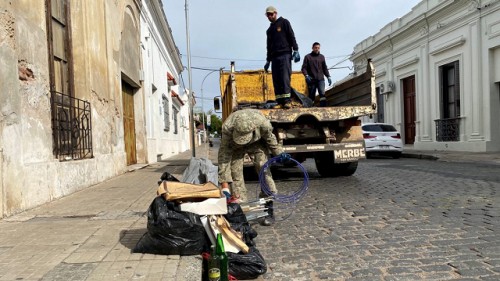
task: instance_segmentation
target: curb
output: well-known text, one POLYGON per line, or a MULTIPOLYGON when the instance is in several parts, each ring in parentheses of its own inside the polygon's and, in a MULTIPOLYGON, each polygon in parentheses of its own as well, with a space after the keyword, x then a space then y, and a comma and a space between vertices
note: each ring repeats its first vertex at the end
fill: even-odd
POLYGON ((406 158, 412 158, 428 160, 437 160, 440 158, 437 156, 425 154, 407 153, 402 153, 401 157, 406 158))

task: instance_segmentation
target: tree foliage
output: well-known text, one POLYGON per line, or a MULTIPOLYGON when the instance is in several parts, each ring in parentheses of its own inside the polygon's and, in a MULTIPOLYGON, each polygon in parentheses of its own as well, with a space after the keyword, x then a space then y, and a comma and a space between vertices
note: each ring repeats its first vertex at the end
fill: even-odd
POLYGON ((212 133, 218 135, 220 135, 222 126, 222 122, 221 118, 217 115, 215 114, 211 114, 207 116, 205 113, 197 113, 195 118, 196 120, 196 126, 199 130, 203 128, 201 125, 204 120, 205 129, 206 127, 208 132, 208 133, 212 133), (210 126, 208 126, 208 120, 210 120, 210 126))

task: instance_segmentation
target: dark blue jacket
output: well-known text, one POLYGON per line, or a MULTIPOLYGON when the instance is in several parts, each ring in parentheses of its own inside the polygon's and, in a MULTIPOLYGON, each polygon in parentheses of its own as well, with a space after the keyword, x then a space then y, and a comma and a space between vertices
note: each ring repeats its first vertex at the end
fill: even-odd
POLYGON ((295 51, 298 51, 298 46, 295 37, 294 32, 289 21, 280 16, 275 22, 271 23, 269 27, 266 32, 267 36, 267 53, 266 60, 269 61, 278 56, 287 53, 291 53, 292 49, 295 51))

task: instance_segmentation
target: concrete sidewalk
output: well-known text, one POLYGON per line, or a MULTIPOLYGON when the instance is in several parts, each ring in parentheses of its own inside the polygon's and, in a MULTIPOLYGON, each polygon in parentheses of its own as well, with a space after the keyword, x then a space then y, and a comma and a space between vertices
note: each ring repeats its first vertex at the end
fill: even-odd
MULTIPOLYGON (((171 256, 131 253, 138 240, 146 231, 147 220, 145 213, 156 194, 157 182, 165 170, 182 180, 182 174, 192 156, 192 151, 187 151, 167 160, 149 165, 133 165, 129 172, 29 211, 0 220, 0 280, 136 280, 201 280, 202 262, 200 256, 171 256)), ((211 155, 207 143, 196 148, 196 157, 214 159, 216 155, 211 155)))
POLYGON ((446 151, 415 150, 412 146, 405 146, 403 152, 402 157, 411 158, 417 158, 421 159, 434 160, 446 162, 457 162, 476 163, 489 164, 500 165, 500 152, 468 152, 446 151))

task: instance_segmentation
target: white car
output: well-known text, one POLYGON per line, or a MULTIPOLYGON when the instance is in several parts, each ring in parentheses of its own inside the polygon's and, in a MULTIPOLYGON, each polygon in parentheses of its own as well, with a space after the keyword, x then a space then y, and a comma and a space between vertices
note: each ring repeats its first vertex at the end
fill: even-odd
POLYGON ((362 128, 365 145, 365 149, 366 157, 370 159, 373 154, 382 154, 389 155, 396 159, 400 157, 402 153, 403 149, 403 144, 400 133, 396 129, 393 125, 384 123, 367 123, 362 125, 362 128))

